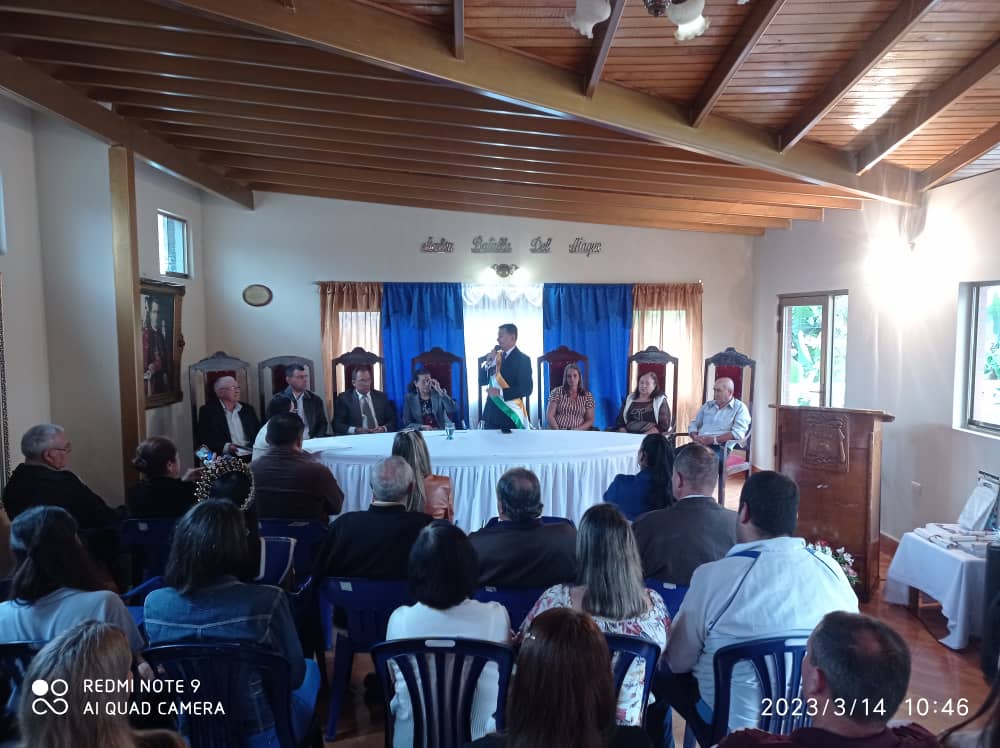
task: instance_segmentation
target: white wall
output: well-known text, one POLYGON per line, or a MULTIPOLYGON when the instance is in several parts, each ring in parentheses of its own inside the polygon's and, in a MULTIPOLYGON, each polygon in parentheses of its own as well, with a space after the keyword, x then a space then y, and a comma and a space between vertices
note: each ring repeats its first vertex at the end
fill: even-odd
POLYGON ((884 426, 882 486, 882 530, 894 536, 930 521, 955 521, 981 469, 1000 471, 1000 439, 953 428, 959 282, 1000 279, 1000 256, 996 238, 1000 228, 1000 171, 931 191, 926 224, 912 251, 900 238, 897 211, 872 203, 861 213, 830 211, 824 224, 798 224, 789 232, 770 232, 754 242, 753 351, 758 363, 758 391, 754 416, 754 464, 764 468, 773 467, 774 411, 766 407, 776 399, 778 351, 775 327, 777 294, 842 289, 849 290, 846 407, 883 409, 897 416, 895 422, 884 426))
POLYGON ((6 222, 7 254, 0 254, 0 273, 2 277, 4 352, 8 391, 8 420, 12 463, 23 461, 19 447, 21 434, 33 424, 48 421, 50 417, 48 358, 46 343, 46 307, 44 303, 33 136, 30 110, 0 95, 0 176, 3 180, 4 211, 6 222))
POLYGON ((706 354, 733 345, 744 350, 750 343, 751 237, 605 226, 389 206, 256 192, 257 206, 252 213, 221 199, 205 196, 205 245, 209 350, 222 349, 253 364, 274 355, 295 354, 313 358, 322 377, 319 296, 315 281, 356 280, 451 282, 478 282, 481 270, 496 262, 514 262, 532 282, 704 282, 704 346, 706 354), (510 255, 471 254, 472 239, 478 235, 508 238, 515 249, 510 255), (242 288, 251 283, 264 283, 274 291, 274 302, 263 308, 250 308, 241 299, 242 288), (567 247, 578 236, 603 243, 602 253, 588 257, 568 254, 567 247), (454 254, 421 254, 418 248, 430 235, 439 240, 442 235, 455 244, 454 254), (535 236, 553 239, 551 255, 531 255, 527 248, 535 236))

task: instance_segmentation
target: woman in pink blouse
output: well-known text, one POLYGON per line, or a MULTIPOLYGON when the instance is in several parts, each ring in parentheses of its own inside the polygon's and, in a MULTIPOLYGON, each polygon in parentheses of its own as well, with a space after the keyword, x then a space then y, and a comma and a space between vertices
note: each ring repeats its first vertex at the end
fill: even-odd
POLYGON ((560 430, 588 430, 594 425, 595 403, 592 393, 583 388, 581 370, 577 364, 568 364, 564 369, 562 386, 551 389, 546 415, 546 420, 549 428, 560 430))

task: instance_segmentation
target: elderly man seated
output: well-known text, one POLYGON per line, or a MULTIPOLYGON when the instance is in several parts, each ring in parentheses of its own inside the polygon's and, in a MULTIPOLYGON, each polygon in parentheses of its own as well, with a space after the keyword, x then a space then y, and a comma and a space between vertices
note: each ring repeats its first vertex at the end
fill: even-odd
POLYGON ((248 457, 251 453, 254 441, 260 428, 260 423, 254 408, 248 403, 240 400, 241 390, 237 380, 230 376, 223 376, 214 382, 213 389, 218 401, 205 403, 199 410, 196 432, 198 442, 206 446, 217 455, 233 455, 248 457))
POLYGON ((717 379, 713 386, 714 399, 707 402, 700 408, 694 420, 690 423, 688 433, 693 441, 713 449, 721 460, 725 460, 725 444, 730 441, 742 442, 748 436, 751 420, 750 414, 745 404, 734 396, 734 383, 732 379, 724 377, 717 379))

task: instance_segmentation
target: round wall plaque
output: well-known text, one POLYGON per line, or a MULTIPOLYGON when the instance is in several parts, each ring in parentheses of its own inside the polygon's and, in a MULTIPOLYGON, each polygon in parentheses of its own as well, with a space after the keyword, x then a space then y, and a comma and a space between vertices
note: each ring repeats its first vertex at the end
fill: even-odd
POLYGON ((273 294, 270 288, 261 284, 251 284, 246 287, 242 294, 243 299, 248 305, 256 307, 261 307, 270 303, 273 298, 273 294))

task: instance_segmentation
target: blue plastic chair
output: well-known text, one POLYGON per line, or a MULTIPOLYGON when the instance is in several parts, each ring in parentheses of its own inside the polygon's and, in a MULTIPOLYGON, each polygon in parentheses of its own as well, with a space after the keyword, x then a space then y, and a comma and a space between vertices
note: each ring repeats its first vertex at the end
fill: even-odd
POLYGON ((471 743, 471 720, 474 694, 481 674, 487 663, 496 663, 499 672, 498 697, 495 719, 497 731, 502 731, 505 723, 505 701, 515 655, 511 647, 490 642, 457 638, 417 638, 387 642, 373 646, 371 652, 382 687, 386 709, 385 746, 392 747, 394 726, 391 716, 391 700, 396 685, 388 663, 393 663, 405 681, 413 717, 413 748, 455 748, 471 743))
POLYGON ((297 577, 303 580, 310 575, 312 571, 315 550, 325 538, 329 529, 329 524, 325 522, 276 518, 261 518, 260 523, 260 536, 293 538, 297 541, 294 553, 294 567, 297 577))
MULTIPOLYGON (((713 711, 711 745, 716 744, 729 733, 730 694, 733 669, 739 663, 748 661, 755 671, 759 685, 761 704, 773 704, 779 699, 787 699, 790 705, 796 699, 801 699, 802 685, 802 663, 807 647, 807 637, 779 637, 753 640, 720 648, 715 654, 713 662, 715 690, 715 700, 713 711)), ((804 714, 805 710, 789 710, 772 709, 767 716, 759 716, 757 728, 773 734, 788 734, 801 727, 809 726, 813 720, 804 714), (779 716, 778 711, 787 712, 779 716)), ((691 728, 685 728, 684 748, 693 748, 696 739, 691 728)))
POLYGON ((675 618, 690 587, 677 585, 667 582, 663 582, 653 578, 648 578, 643 581, 646 588, 657 592, 663 599, 668 611, 671 621, 675 618))
POLYGON ((474 599, 481 602, 498 602, 507 610, 510 620, 511 628, 515 631, 519 630, 526 616, 540 596, 544 593, 545 588, 501 588, 486 586, 476 590, 473 595, 474 599))
MULTIPOLYGON (((568 524, 571 526, 575 527, 574 522, 570 519, 565 517, 544 515, 540 517, 542 524, 568 524)), ((500 521, 499 517, 494 516, 487 520, 483 527, 484 528, 493 526, 499 523, 500 521)))
POLYGON ((344 696, 349 688, 354 654, 370 652, 374 645, 385 641, 388 619, 397 607, 415 603, 408 581, 395 580, 381 581, 350 578, 328 577, 321 583, 319 593, 319 608, 322 614, 332 608, 340 609, 345 614, 347 623, 347 634, 338 631, 335 647, 334 670, 332 679, 328 720, 325 736, 327 740, 334 740, 344 696))
POLYGON ((282 586, 292 572, 294 553, 297 542, 294 538, 262 536, 260 539, 261 543, 261 566, 259 575, 254 581, 258 583, 278 586, 282 586))
POLYGON ((164 585, 162 576, 156 576, 129 590, 120 596, 127 609, 140 631, 145 638, 144 619, 144 602, 149 593, 162 588, 164 585))
POLYGON ((298 745, 294 737, 291 712, 291 689, 288 663, 281 657, 269 651, 246 644, 219 643, 215 644, 174 644, 151 647, 143 652, 144 657, 161 677, 177 680, 185 683, 186 693, 177 695, 176 702, 195 700, 222 704, 226 715, 186 715, 184 731, 190 748, 243 748, 252 734, 239 706, 247 697, 247 684, 255 674, 260 676, 274 720, 274 729, 280 748, 293 748, 298 745), (194 679, 201 682, 194 696, 190 685, 194 679))
POLYGON ((131 550, 133 554, 142 559, 142 581, 164 574, 174 527, 177 521, 176 517, 162 519, 127 519, 122 523, 121 534, 123 546, 131 550))
POLYGON ((642 638, 625 635, 605 633, 605 637, 611 654, 614 686, 615 694, 619 693, 627 673, 635 660, 641 657, 645 662, 645 668, 641 706, 644 719, 654 675, 656 671, 661 651, 659 645, 642 638))

